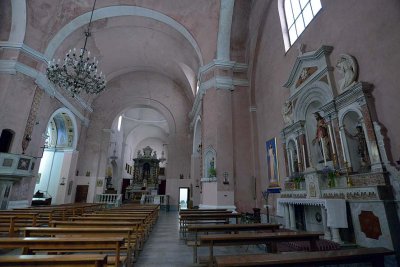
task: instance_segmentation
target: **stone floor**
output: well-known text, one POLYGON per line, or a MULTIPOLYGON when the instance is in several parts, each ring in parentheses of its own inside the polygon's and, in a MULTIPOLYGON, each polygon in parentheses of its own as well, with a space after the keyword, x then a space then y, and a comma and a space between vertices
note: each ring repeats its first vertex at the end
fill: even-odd
MULTIPOLYGON (((160 211, 159 219, 145 244, 144 248, 134 266, 137 267, 182 267, 205 266, 200 264, 193 264, 193 250, 191 247, 187 246, 184 240, 180 238, 179 229, 178 216, 178 212, 170 212, 160 211)), ((216 247, 214 250, 214 255, 234 254, 253 253, 264 253, 264 247, 252 246, 238 246, 236 247, 216 247)), ((208 256, 208 248, 199 248, 198 253, 199 256, 208 256)))

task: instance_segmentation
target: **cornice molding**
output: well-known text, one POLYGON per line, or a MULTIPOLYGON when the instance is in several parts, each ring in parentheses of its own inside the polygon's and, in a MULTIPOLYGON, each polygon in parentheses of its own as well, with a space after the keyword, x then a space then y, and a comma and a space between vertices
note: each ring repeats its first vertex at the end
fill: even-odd
POLYGON ((309 61, 313 61, 317 60, 323 56, 327 56, 333 51, 333 47, 331 46, 321 46, 318 50, 305 53, 302 55, 296 58, 296 60, 289 76, 288 81, 282 86, 288 88, 294 83, 294 81, 295 77, 299 70, 299 69, 303 62, 309 61))
POLYGON ((22 43, 19 43, 0 41, 0 48, 13 49, 19 50, 23 52, 28 55, 34 59, 46 64, 47 65, 49 61, 49 59, 44 56, 45 55, 32 48, 22 43))

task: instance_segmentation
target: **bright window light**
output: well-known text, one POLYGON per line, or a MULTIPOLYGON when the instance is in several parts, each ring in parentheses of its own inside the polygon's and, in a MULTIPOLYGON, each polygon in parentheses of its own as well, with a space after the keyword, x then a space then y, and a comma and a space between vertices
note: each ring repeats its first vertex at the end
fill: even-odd
POLYGON ((118 131, 120 131, 121 127, 122 117, 120 114, 118 121, 118 131))
POLYGON ((312 20, 321 8, 322 8, 320 0, 285 0, 284 3, 285 15, 290 46, 294 43, 307 26, 312 20))

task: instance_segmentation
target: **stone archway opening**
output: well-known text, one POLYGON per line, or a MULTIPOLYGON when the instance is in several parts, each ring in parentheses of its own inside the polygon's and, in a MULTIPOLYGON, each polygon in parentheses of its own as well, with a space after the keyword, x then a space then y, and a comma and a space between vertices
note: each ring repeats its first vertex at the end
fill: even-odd
POLYGON ((72 202, 75 193, 74 186, 74 178, 77 155, 75 150, 76 146, 77 134, 76 123, 75 118, 69 110, 62 108, 53 113, 48 122, 45 134, 46 136, 44 152, 40 163, 38 175, 34 192, 36 192, 33 200, 32 205, 39 204, 43 204, 41 199, 35 198, 38 196, 47 199, 46 204, 62 204, 72 202))

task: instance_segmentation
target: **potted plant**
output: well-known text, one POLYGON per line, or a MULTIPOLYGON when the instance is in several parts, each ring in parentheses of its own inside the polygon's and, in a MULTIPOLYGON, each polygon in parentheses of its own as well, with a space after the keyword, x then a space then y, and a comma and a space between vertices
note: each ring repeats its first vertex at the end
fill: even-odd
POLYGON ((300 186, 301 182, 305 181, 305 179, 303 175, 298 175, 300 176, 297 176, 294 178, 295 186, 296 189, 300 189, 300 186))
POLYGON ((338 175, 339 174, 335 171, 329 171, 327 177, 328 175, 328 187, 330 187, 331 188, 336 186, 336 179, 335 179, 338 175))
POLYGON ((216 170, 214 167, 210 167, 208 170, 209 177, 211 178, 212 177, 216 177, 216 173, 217 175, 216 170))

